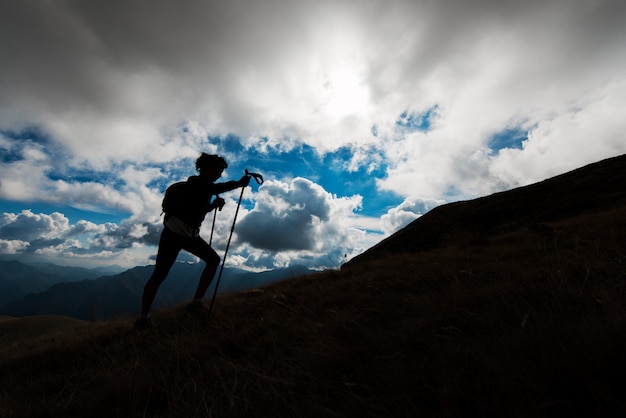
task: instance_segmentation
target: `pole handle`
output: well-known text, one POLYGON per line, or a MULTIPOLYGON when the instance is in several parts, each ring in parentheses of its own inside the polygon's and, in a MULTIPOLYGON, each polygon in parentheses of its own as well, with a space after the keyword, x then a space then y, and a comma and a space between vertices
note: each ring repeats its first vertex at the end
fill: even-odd
POLYGON ((248 171, 248 169, 245 169, 245 175, 253 178, 256 182, 259 185, 263 184, 264 180, 262 175, 258 173, 253 173, 248 171))

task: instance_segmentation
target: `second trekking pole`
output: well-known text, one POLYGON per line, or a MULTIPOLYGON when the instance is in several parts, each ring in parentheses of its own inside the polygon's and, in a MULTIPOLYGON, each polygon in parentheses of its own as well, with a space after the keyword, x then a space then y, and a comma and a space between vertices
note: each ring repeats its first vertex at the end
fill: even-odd
MULTIPOLYGON (((227 253, 231 242, 232 236, 234 232, 235 225, 238 213, 241 203, 245 187, 242 187, 234 218, 226 248, 224 252, 222 263, 211 301, 208 314, 208 319, 210 317, 222 275, 224 268, 227 253)), ((247 169, 245 171, 245 175, 254 178, 258 185, 263 184, 263 177, 259 174, 253 173, 249 173, 247 169)))
MULTIPOLYGON (((216 217, 218 209, 217 208, 214 208, 214 217, 213 217, 211 233, 210 235, 209 246, 211 246, 212 242, 213 235, 215 227, 216 217)), ((218 195, 217 197, 219 197, 218 195)))

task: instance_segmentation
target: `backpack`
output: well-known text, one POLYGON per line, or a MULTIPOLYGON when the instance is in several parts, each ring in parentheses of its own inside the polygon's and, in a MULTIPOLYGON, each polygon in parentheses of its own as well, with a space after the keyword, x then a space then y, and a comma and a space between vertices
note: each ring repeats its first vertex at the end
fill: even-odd
POLYGON ((180 215, 188 211, 190 200, 190 196, 188 191, 189 187, 188 183, 185 180, 171 185, 166 189, 162 204, 163 213, 165 213, 166 218, 171 215, 180 215))

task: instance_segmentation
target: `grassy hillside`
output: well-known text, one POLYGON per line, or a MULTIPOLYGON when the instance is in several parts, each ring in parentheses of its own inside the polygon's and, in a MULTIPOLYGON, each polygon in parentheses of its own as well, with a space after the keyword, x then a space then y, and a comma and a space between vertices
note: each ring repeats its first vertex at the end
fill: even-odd
POLYGON ((6 316, 0 316, 0 334, 2 338, 0 345, 0 353, 4 350, 10 351, 9 346, 25 339, 30 339, 34 336, 39 336, 62 332, 62 333, 71 332, 81 326, 86 326, 90 323, 87 322, 63 316, 49 315, 39 316, 22 317, 18 318, 6 316))
MULTIPOLYGON (((0 347, 0 416, 7 417, 144 417, 268 417, 493 416, 501 417, 626 416, 626 211, 624 183, 617 183, 607 191, 595 193, 600 187, 570 189, 580 198, 594 190, 589 200, 611 200, 611 204, 591 204, 581 210, 565 210, 549 219, 533 217, 532 222, 509 221, 509 214, 490 213, 489 227, 480 227, 479 205, 518 199, 514 191, 443 208, 452 223, 463 224, 464 213, 472 213, 472 230, 439 231, 440 241, 430 247, 408 245, 421 240, 420 230, 435 233, 437 227, 421 221, 387 241, 403 251, 369 252, 341 271, 331 271, 274 284, 259 290, 218 298, 210 323, 186 317, 181 308, 156 313, 153 330, 132 331, 132 319, 93 324, 65 334, 25 338, 9 349, 0 347), (620 193, 621 199, 607 198, 620 193)), ((540 207, 552 214, 569 202, 553 201, 540 207)), ((584 169, 578 174, 605 183, 605 177, 584 169)), ((531 193, 524 198, 531 203, 547 198, 531 193)), ((436 215, 441 229, 449 225, 441 215, 436 215)), ((626 165, 622 157, 621 174, 626 173, 626 165)))

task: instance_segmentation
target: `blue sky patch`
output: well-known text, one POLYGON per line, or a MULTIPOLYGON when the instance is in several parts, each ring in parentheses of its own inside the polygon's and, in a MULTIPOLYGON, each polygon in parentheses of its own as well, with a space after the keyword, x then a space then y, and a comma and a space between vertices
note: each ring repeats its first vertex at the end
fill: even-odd
POLYGON ((129 213, 124 212, 110 208, 107 208, 106 212, 95 212, 91 210, 83 210, 70 206, 44 202, 33 202, 13 201, 0 199, 0 213, 13 213, 18 214, 27 209, 36 214, 40 213, 49 214, 56 212, 62 213, 72 225, 81 220, 88 220, 97 224, 103 224, 109 222, 118 224, 129 216, 129 213))
POLYGON ((429 131, 431 129, 432 121, 437 114, 438 106, 436 105, 421 113, 416 113, 405 111, 400 115, 396 121, 396 126, 401 129, 410 132, 418 131, 425 132, 429 131))
POLYGON ((53 146, 48 136, 44 134, 38 129, 33 127, 34 128, 28 128, 21 131, 0 131, 0 136, 10 139, 12 146, 9 148, 0 149, 0 162, 5 163, 9 163, 24 160, 23 151, 26 145, 35 145, 41 147, 52 148, 53 146))
POLYGON ((361 195, 363 199, 361 214, 367 216, 379 216, 390 208, 402 202, 403 198, 391 192, 382 192, 377 190, 376 179, 384 178, 386 174, 386 166, 383 161, 372 169, 366 165, 360 165, 356 171, 348 171, 348 166, 353 157, 353 150, 349 147, 342 147, 335 151, 321 155, 312 147, 308 145, 300 145, 289 150, 283 150, 267 147, 264 153, 257 148, 245 149, 234 135, 223 138, 209 138, 211 143, 217 144, 229 165, 225 180, 237 179, 243 174, 245 169, 262 174, 266 180, 272 179, 285 181, 297 176, 306 178, 322 186, 326 191, 339 197, 361 195))
POLYGON ((523 149, 523 141, 528 140, 528 130, 517 127, 515 128, 508 128, 493 135, 489 140, 487 145, 496 155, 503 149, 523 149))

